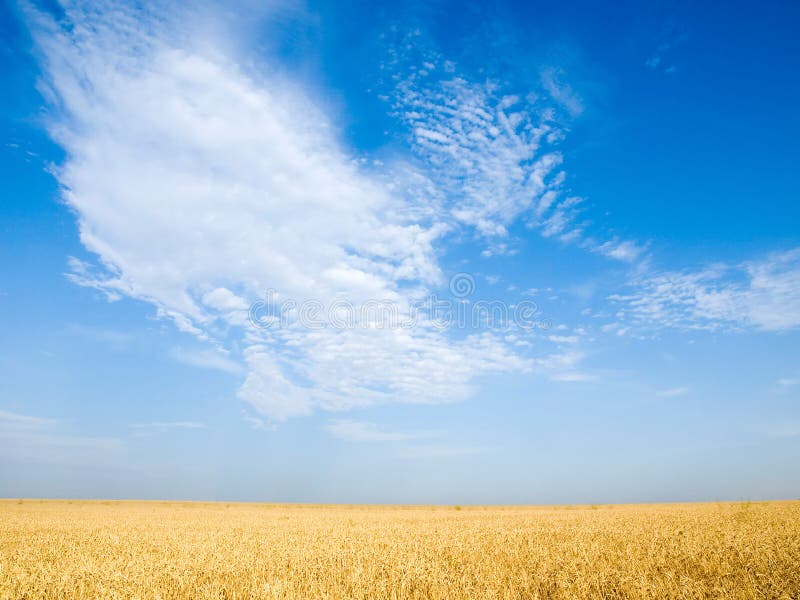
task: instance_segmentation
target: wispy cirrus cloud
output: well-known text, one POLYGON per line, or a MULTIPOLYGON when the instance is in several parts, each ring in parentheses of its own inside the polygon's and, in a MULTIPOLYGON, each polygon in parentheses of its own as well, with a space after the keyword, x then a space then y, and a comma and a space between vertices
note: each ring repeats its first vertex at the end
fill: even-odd
POLYGON ((689 392, 689 388, 684 386, 679 386, 658 391, 657 394, 660 397, 669 398, 683 396, 689 392))
POLYGON ((396 453, 399 458, 414 459, 443 458, 448 458, 452 459, 479 455, 491 452, 493 449, 489 447, 481 446, 449 445, 445 444, 428 444, 424 445, 411 445, 403 448, 396 453))
POLYGON ((689 37, 686 30, 674 22, 667 22, 658 36, 660 43, 645 61, 645 66, 654 71, 659 71, 669 75, 677 72, 679 68, 670 57, 674 52, 677 47, 685 43, 689 37))
POLYGON ((573 117, 579 116, 584 110, 584 102, 580 95, 573 89, 571 85, 564 80, 564 74, 559 68, 549 67, 542 70, 541 75, 542 86, 546 90, 550 97, 566 109, 569 114, 573 117))
POLYGON ((183 430, 197 430, 208 429, 204 423, 193 421, 155 421, 157 422, 139 423, 130 424, 130 429, 137 435, 143 436, 152 434, 173 432, 183 430))
POLYGON ((500 78, 475 81, 459 72, 458 65, 425 45, 419 32, 412 32, 391 55, 392 83, 395 87, 388 96, 395 114, 407 128, 412 149, 426 167, 423 173, 439 192, 437 199, 446 214, 458 224, 470 226, 489 243, 484 257, 515 253, 507 228, 520 218, 543 236, 574 244, 615 260, 634 262, 644 254, 647 245, 614 236, 603 230, 590 234, 582 209, 583 199, 568 190, 560 145, 569 131, 560 115, 577 118, 583 110, 583 101, 564 79, 564 73, 558 68, 542 68, 540 87, 514 92, 500 78))
POLYGON ((58 422, 54 419, 33 416, 0 409, 0 427, 5 428, 23 428, 27 429, 34 428, 41 428, 51 426, 58 422))
POLYGON ((547 144, 547 138, 557 135, 556 127, 545 118, 537 118, 524 98, 503 93, 493 85, 474 83, 450 73, 443 80, 433 67, 430 71, 416 71, 399 84, 395 110, 411 131, 413 146, 418 155, 434 168, 429 174, 440 188, 444 189, 451 214, 457 221, 475 227, 478 232, 489 237, 507 235, 506 227, 523 213, 537 206, 544 227, 553 226, 552 218, 558 208, 557 202, 549 216, 546 204, 555 201, 552 194, 548 195, 563 179, 558 170, 562 160, 561 155, 547 144))
POLYGON ((777 384, 781 389, 785 389, 792 388, 796 386, 800 386, 800 377, 789 377, 785 378, 782 378, 778 380, 777 384))
POLYGON ((620 316, 633 325, 644 328, 658 328, 665 327, 702 330, 739 330, 786 331, 800 327, 800 248, 788 251, 774 253, 760 259, 731 264, 718 264, 694 271, 648 273, 631 282, 629 293, 612 295, 610 299, 620 306, 620 316))
POLYGON ((373 423, 348 419, 333 419, 323 428, 334 437, 347 441, 358 442, 391 442, 406 441, 434 436, 437 432, 409 432, 389 431, 373 423))
POLYGON ((587 245, 590 250, 601 255, 618 260, 631 263, 637 260, 643 256, 647 249, 647 244, 643 244, 630 240, 623 240, 618 237, 599 243, 595 243, 590 241, 587 245))
POLYGON ((193 367, 212 369, 234 374, 238 374, 243 372, 243 366, 238 362, 233 360, 229 357, 229 353, 223 350, 210 348, 187 348, 175 347, 170 352, 170 357, 179 362, 193 367))

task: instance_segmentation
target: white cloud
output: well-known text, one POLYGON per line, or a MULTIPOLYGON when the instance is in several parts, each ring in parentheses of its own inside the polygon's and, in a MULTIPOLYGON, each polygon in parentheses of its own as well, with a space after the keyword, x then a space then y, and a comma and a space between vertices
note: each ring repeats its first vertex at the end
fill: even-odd
POLYGON ((242 298, 236 295, 225 287, 219 287, 203 295, 202 302, 207 306, 213 309, 230 314, 230 313, 243 312, 247 311, 249 307, 247 302, 242 298))
POLYGON ((549 341, 559 344, 575 344, 580 341, 580 337, 578 336, 549 335, 548 338, 549 341))
POLYGON ((188 430, 207 429, 206 425, 200 422, 188 421, 167 421, 163 422, 156 422, 131 424, 130 427, 137 435, 145 435, 157 433, 165 433, 180 430, 188 430))
POLYGON ((777 381, 779 387, 784 388, 788 388, 800 385, 800 378, 782 378, 777 381))
POLYGON ((615 238, 594 246, 589 246, 593 251, 606 256, 612 258, 625 262, 634 262, 643 255, 646 250, 646 246, 638 244, 632 241, 615 238))
POLYGON ((549 377, 554 381, 567 383, 578 382, 587 382, 597 380, 594 375, 588 373, 573 371, 566 371, 564 372, 554 373, 549 377))
POLYGON ((242 365, 229 358, 224 351, 205 348, 194 348, 190 349, 177 347, 170 350, 170 357, 177 361, 187 365, 202 368, 214 369, 234 374, 242 373, 243 369, 242 365))
POLYGON ((397 454, 400 458, 415 459, 438 458, 456 458, 484 454, 492 451, 492 448, 479 446, 463 446, 437 444, 433 445, 419 445, 409 446, 399 450, 397 454))
POLYGON ((686 394, 690 391, 688 387, 675 387, 656 392, 658 396, 668 398, 681 396, 686 394))
POLYGON ((278 421, 293 417, 309 415, 312 411, 311 391, 290 381, 285 372, 291 368, 291 364, 282 367, 276 353, 265 347, 251 346, 246 354, 249 370, 246 380, 238 391, 239 398, 247 402, 260 412, 278 421))
POLYGON ((542 70, 541 75, 541 79, 543 87, 556 102, 565 108, 571 116, 575 117, 580 115, 584 110, 584 104, 582 98, 572 88, 569 84, 563 81, 565 75, 558 69, 550 67, 542 70))
POLYGON ((560 354, 556 354, 536 360, 535 367, 536 371, 547 376, 550 380, 560 382, 580 382, 591 381, 597 378, 594 375, 584 371, 579 370, 579 365, 585 358, 585 353, 577 350, 571 350, 560 354))
POLYGON ((276 425, 273 423, 269 423, 263 419, 257 416, 248 413, 247 411, 243 410, 241 414, 243 420, 248 423, 251 427, 256 430, 269 431, 273 431, 276 429, 276 425))
POLYGON ((246 355, 251 370, 239 393, 241 398, 265 413, 280 419, 309 414, 315 406, 334 411, 394 401, 426 404, 452 402, 468 398, 473 392, 472 378, 475 374, 526 370, 532 365, 530 361, 516 355, 508 345, 490 333, 471 335, 460 341, 451 340, 435 329, 420 325, 414 329, 391 328, 302 331, 291 328, 276 330, 271 344, 252 345, 246 355))
POLYGON ((54 425, 57 421, 52 419, 32 416, 4 410, 0 410, 0 428, 39 428, 54 425))
POLYGON ((426 437, 431 434, 409 433, 405 433, 385 430, 373 423, 346 419, 336 419, 331 421, 323 428, 333 436, 343 440, 357 442, 385 442, 402 441, 414 439, 421 437, 426 437))
POLYGON ((784 252, 770 254, 762 259, 734 264, 719 264, 696 271, 648 274, 632 282, 633 293, 613 295, 611 299, 621 304, 624 317, 642 327, 669 327, 712 330, 733 329, 754 329, 766 331, 786 331, 800 326, 800 248, 784 252))
MULTIPOLYGON (((459 219, 487 232, 498 231, 529 203, 526 193, 538 194, 548 186, 543 181, 560 160, 556 154, 542 154, 524 174, 502 173, 505 161, 529 161, 543 133, 530 128, 507 97, 492 99, 496 143, 470 167, 479 175, 467 201, 452 211, 441 207, 442 192, 425 175, 397 164, 378 173, 351 155, 337 140, 330 117, 300 87, 270 71, 248 71, 228 52, 222 31, 207 39, 151 5, 137 9, 125 4, 89 6, 79 2, 65 6, 65 17, 60 23, 32 11, 30 16, 43 67, 42 87, 52 102, 47 127, 68 157, 55 171, 68 204, 78 215, 81 240, 99 264, 71 260, 73 281, 102 290, 111 300, 126 296, 152 303, 161 317, 171 319, 178 328, 214 345, 231 338, 229 350, 240 349, 248 370, 238 396, 272 420, 307 414, 318 408, 338 409, 380 402, 450 402, 470 395, 472 378, 488 373, 527 368, 531 364, 490 332, 458 341, 424 321, 414 330, 308 330, 294 321, 276 331, 248 326, 245 308, 267 290, 297 301, 344 298, 357 304, 371 298, 399 302, 443 283, 435 247, 457 214, 459 219), (500 185, 508 197, 491 192, 500 185)), ((474 122, 479 136, 486 90, 455 81, 445 87, 473 107, 456 117, 464 125, 474 122)), ((222 354, 175 349, 173 357, 189 364, 237 372, 236 362, 222 354)), ((446 131, 420 123, 418 137, 432 145, 446 131)), ((464 138, 467 155, 478 147, 464 138)))

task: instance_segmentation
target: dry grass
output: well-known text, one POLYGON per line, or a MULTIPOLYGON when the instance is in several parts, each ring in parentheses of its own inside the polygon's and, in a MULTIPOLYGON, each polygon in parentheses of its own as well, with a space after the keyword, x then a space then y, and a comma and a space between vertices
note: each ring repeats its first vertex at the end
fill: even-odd
POLYGON ((571 507, 413 507, 310 506, 136 502, 22 501, 0 501, 0 598, 14 598, 571 598, 800 598, 800 502, 571 507))

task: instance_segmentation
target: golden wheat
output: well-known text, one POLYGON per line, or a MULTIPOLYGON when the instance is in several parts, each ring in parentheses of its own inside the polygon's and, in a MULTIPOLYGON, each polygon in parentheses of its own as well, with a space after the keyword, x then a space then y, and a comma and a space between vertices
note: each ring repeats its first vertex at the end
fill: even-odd
POLYGON ((0 598, 195 598, 362 598, 367 599, 430 598, 800 598, 800 502, 552 507, 403 507, 9 500, 0 502, 0 598))

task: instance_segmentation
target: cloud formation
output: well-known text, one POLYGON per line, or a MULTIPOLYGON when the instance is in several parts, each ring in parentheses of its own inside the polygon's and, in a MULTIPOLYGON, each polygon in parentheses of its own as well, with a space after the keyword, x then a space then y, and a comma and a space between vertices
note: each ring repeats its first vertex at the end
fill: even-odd
POLYGON ((787 331, 800 327, 800 247, 789 251, 773 253, 761 259, 733 264, 717 264, 695 271, 648 273, 632 282, 632 293, 612 295, 611 299, 621 305, 621 317, 640 327, 649 328, 670 328, 705 330, 736 330, 787 331))
POLYGON ((562 154, 558 148, 569 130, 563 121, 575 118, 583 112, 583 100, 563 79, 563 73, 557 68, 542 68, 540 88, 519 93, 512 91, 498 78, 473 81, 458 71, 457 65, 423 43, 420 32, 414 31, 401 44, 402 51, 394 51, 386 68, 393 71, 392 83, 394 87, 388 95, 394 113, 408 130, 411 149, 425 167, 423 178, 438 191, 436 200, 444 214, 452 218, 456 224, 471 227, 490 244, 483 256, 513 254, 508 227, 520 219, 545 237, 573 244, 615 260, 634 262, 644 253, 645 245, 600 231, 593 236, 587 231, 588 223, 582 215, 582 199, 567 188, 562 154))
POLYGON ((137 435, 143 436, 158 433, 167 433, 182 430, 190 430, 207 429, 206 424, 193 421, 158 421, 160 422, 140 423, 130 424, 131 430, 137 435))
POLYGON ((331 421, 324 427, 332 436, 346 441, 359 442, 389 442, 413 440, 422 437, 426 437, 431 434, 409 433, 393 431, 388 431, 373 423, 346 419, 336 419, 331 421))
POLYGON ((5 410, 0 410, 0 429, 34 429, 54 425, 56 421, 51 419, 27 415, 5 410))
POLYGON ((242 373, 242 368, 240 364, 229 357, 227 352, 208 348, 192 349, 178 347, 171 350, 170 356, 175 360, 184 364, 201 368, 208 368, 234 374, 242 373))
MULTIPOLYGON (((474 111, 454 117, 462 127, 475 120, 476 129, 459 140, 466 156, 486 143, 488 155, 476 156, 470 171, 475 176, 466 201, 441 206, 451 189, 417 185, 432 178, 398 163, 377 174, 340 144, 329 116, 300 87, 280 76, 246 69, 214 40, 203 39, 155 7, 77 2, 66 6, 62 19, 33 11, 29 15, 43 68, 42 88, 50 101, 48 131, 65 150, 68 158, 55 169, 65 200, 78 216, 81 241, 98 261, 71 260, 71 277, 76 283, 102 290, 113 300, 126 297, 147 301, 181 330, 220 348, 222 339, 235 339, 236 354, 175 350, 174 357, 185 363, 236 372, 240 360, 247 370, 237 396, 274 421, 307 414, 318 408, 338 410, 382 402, 451 402, 470 395, 472 378, 489 373, 530 368, 531 362, 492 331, 465 337, 452 336, 422 319, 414 329, 307 329, 290 316, 288 326, 272 329, 251 327, 246 308, 270 289, 281 298, 330 302, 342 297, 355 304, 373 299, 393 301, 404 312, 410 301, 443 283, 436 247, 456 220, 483 233, 496 233, 520 214, 524 195, 542 196, 548 189, 545 179, 559 161, 556 154, 543 154, 526 173, 502 170, 504 161, 527 162, 549 128, 535 129, 506 97, 491 100, 500 129, 489 138, 470 141, 483 127, 480 105, 488 101, 481 89, 460 81, 442 84, 458 103, 473 102, 474 111), (490 193, 489 182, 495 176, 501 183, 501 193, 490 193)), ((419 123, 419 141, 445 134, 435 123, 419 123)), ((438 95, 430 100, 443 106, 449 101, 438 95)))

